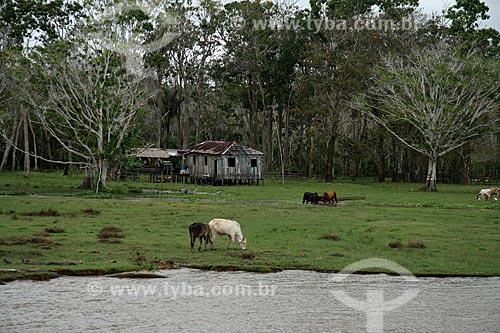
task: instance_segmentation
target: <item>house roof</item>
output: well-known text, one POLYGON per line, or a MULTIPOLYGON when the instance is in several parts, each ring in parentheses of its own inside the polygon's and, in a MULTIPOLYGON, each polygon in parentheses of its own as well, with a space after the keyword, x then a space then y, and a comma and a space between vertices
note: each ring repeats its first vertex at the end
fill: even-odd
POLYGON ((170 157, 177 156, 179 156, 178 150, 174 149, 152 148, 138 148, 134 154, 136 157, 143 158, 155 158, 166 159, 170 157))
POLYGON ((195 153, 202 154, 215 155, 219 155, 256 156, 263 156, 263 153, 252 148, 239 144, 235 142, 217 141, 206 141, 179 152, 186 154, 191 154, 195 153))

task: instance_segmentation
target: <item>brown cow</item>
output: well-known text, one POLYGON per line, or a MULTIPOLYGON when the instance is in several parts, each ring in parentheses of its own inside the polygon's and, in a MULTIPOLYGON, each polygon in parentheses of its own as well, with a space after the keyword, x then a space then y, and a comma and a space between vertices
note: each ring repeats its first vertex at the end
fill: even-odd
POLYGON ((211 237, 210 228, 208 224, 200 223, 194 223, 189 226, 190 237, 191 251, 193 254, 194 250, 194 245, 197 237, 201 241, 198 250, 200 252, 202 244, 204 239, 205 241, 205 250, 206 252, 206 247, 209 240, 211 243, 211 237))
POLYGON ((330 205, 334 203, 338 203, 336 192, 332 191, 326 191, 328 192, 324 192, 322 196, 320 198, 326 205, 327 201, 330 205))

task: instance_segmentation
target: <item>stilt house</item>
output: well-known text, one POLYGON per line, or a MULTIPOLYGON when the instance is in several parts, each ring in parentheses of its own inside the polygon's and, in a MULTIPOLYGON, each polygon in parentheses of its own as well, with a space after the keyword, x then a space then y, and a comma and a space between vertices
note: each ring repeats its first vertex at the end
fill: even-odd
POLYGON ((199 183, 201 181, 219 185, 230 184, 253 184, 256 180, 256 183, 263 179, 264 154, 261 152, 246 146, 234 142, 218 141, 206 141, 179 152, 183 155, 191 177, 195 177, 199 183))

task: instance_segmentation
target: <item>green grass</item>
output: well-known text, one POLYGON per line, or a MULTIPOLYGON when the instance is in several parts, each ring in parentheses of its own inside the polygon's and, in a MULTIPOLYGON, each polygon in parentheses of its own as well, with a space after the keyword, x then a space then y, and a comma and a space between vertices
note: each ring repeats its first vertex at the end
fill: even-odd
MULTIPOLYGON (((500 275, 500 202, 476 201, 475 196, 481 186, 438 185, 438 193, 418 192, 419 184, 374 183, 370 180, 341 183, 327 183, 305 180, 287 181, 284 187, 278 181, 266 180, 264 186, 245 186, 215 187, 186 184, 152 184, 144 182, 110 182, 111 192, 102 194, 77 189, 81 176, 64 177, 59 174, 34 173, 27 180, 18 173, 0 173, 0 269, 51 271, 75 274, 96 274, 165 266, 186 265, 192 267, 247 270, 265 272, 281 269, 307 269, 325 271, 339 270, 358 260, 377 257, 395 261, 417 275, 500 275), (215 217, 234 219, 240 222, 243 232, 249 239, 246 258, 241 256, 242 250, 226 251, 227 238, 217 238, 217 251, 190 252, 188 226, 194 222, 206 222, 215 217), (336 190, 339 197, 366 196, 365 200, 347 202, 336 207, 301 204, 303 191, 336 190), (128 193, 130 189, 152 188, 162 190, 178 190, 186 187, 209 193, 196 195, 176 194, 168 195, 128 193), (120 227, 124 237, 117 242, 101 242, 98 233, 107 226, 120 227), (421 249, 406 246, 396 249, 389 247, 388 243, 397 241, 406 244, 411 241, 424 243, 426 247, 421 249), (325 234, 339 235, 339 240, 321 239, 325 234), (53 210, 59 214, 46 214, 36 214, 53 210), (45 240, 32 241, 35 234, 45 240), (62 232, 43 232, 47 230, 62 232)), ((0 280, 13 279, 12 273, 1 273, 0 280)), ((18 273, 14 278, 30 277, 18 273)))

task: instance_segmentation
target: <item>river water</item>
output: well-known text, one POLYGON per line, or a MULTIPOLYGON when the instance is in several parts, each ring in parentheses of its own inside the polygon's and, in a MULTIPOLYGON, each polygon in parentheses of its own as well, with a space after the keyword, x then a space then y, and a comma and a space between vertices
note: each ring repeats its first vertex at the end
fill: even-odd
POLYGON ((159 271, 166 279, 119 279, 107 277, 63 277, 44 282, 16 281, 0 286, 0 332, 107 332, 111 331, 140 332, 221 332, 225 331, 284 332, 378 332, 439 332, 500 332, 500 278, 419 278, 414 281, 408 281, 399 276, 375 275, 346 275, 339 279, 339 275, 306 271, 286 271, 270 274, 261 274, 242 272, 215 272, 186 269, 159 271), (410 299, 401 300, 400 296, 412 293, 410 299))

